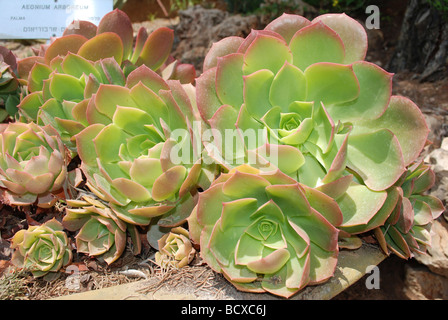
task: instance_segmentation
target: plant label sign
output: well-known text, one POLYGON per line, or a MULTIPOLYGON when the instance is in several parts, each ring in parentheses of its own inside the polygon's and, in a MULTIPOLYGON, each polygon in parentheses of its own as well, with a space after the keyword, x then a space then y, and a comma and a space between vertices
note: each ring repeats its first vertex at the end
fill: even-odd
MULTIPOLYGON (((89 21, 97 25, 104 15, 113 10, 113 0, 30 0, 0 0, 0 39, 49 39, 52 37, 60 37, 66 28, 72 21, 83 20, 89 21)), ((76 22, 73 27, 76 28, 76 22)))

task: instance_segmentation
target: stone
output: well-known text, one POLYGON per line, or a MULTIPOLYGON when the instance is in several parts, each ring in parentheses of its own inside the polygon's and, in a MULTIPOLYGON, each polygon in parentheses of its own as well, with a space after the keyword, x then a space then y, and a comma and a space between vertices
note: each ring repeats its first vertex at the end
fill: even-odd
POLYGON ((404 292, 407 297, 412 300, 429 300, 440 299, 444 300, 448 299, 448 278, 441 276, 430 271, 423 266, 413 266, 409 264, 405 266, 405 283, 404 292))
MULTIPOLYGON (((278 300, 282 298, 266 293, 248 293, 239 291, 220 274, 211 272, 211 276, 205 268, 200 274, 206 274, 205 279, 199 282, 193 281, 177 281, 175 286, 168 276, 163 276, 163 284, 158 277, 151 277, 146 280, 142 280, 117 286, 77 293, 52 299, 53 300, 121 300, 125 299, 140 300, 156 300, 160 299, 183 300, 278 300), (210 285, 203 286, 205 282, 210 285), (150 290, 147 288, 155 288, 150 290)), ((334 276, 322 284, 308 286, 291 298, 291 300, 328 300, 334 297, 362 278, 373 267, 379 264, 387 257, 378 247, 370 245, 364 245, 357 250, 340 250, 338 261, 334 276)), ((193 272, 198 273, 197 269, 189 266, 182 269, 184 273, 193 272)))
POLYGON ((442 276, 446 277, 448 280, 448 224, 444 219, 440 219, 433 222, 431 233, 432 233, 432 240, 431 246, 427 248, 427 254, 416 254, 415 259, 422 264, 426 266, 433 272, 442 276))
POLYGON ((446 137, 442 140, 441 145, 441 147, 432 151, 427 157, 426 160, 433 165, 433 169, 435 173, 443 172, 444 171, 448 171, 448 137, 446 137))
MULTIPOLYGON (((425 158, 425 162, 429 163, 435 174, 436 178, 435 184, 431 190, 430 189, 430 194, 440 199, 446 206, 446 199, 448 199, 448 137, 446 137, 441 140, 441 144, 440 148, 432 150, 425 158)), ((448 218, 447 213, 445 210, 444 216, 448 218)))

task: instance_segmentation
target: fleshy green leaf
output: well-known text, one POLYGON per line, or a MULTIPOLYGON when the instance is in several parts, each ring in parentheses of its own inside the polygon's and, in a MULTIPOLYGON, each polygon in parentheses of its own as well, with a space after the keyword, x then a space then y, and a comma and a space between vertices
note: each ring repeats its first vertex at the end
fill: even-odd
POLYGON ((348 227, 362 225, 366 225, 382 207, 387 197, 387 192, 383 191, 373 191, 362 185, 352 182, 351 186, 347 190, 345 194, 341 198, 337 199, 338 203, 343 215, 343 222, 340 227, 348 227))
POLYGON ((367 50, 368 43, 367 34, 363 26, 359 22, 343 13, 344 14, 333 14, 331 13, 318 16, 312 22, 322 21, 326 25, 336 32, 339 35, 343 42, 345 50, 345 55, 344 64, 350 64, 356 61, 364 60, 367 50))
POLYGON ((203 73, 196 81, 196 86, 197 106, 201 116, 206 121, 211 118, 218 109, 222 104, 218 97, 216 93, 215 81, 216 77, 217 68, 212 68, 203 73))
POLYGON ((80 56, 75 54, 69 53, 64 59, 61 66, 64 72, 75 77, 80 78, 84 73, 88 76, 91 74, 97 78, 95 79, 101 79, 100 75, 91 62, 80 56))
POLYGON ((43 82, 44 80, 49 78, 51 71, 51 70, 47 65, 40 63, 35 63, 35 64, 31 70, 30 73, 28 80, 28 90, 31 92, 37 91, 41 91, 43 87, 43 82))
POLYGON ((419 156, 426 143, 427 137, 429 130, 424 117, 421 111, 412 101, 407 98, 398 96, 392 96, 388 107, 382 116, 375 120, 367 121, 358 121, 354 127, 354 135, 359 133, 370 132, 381 128, 385 128, 391 131, 396 137, 401 148, 404 164, 407 166, 419 156))
POLYGON ((217 58, 216 85, 217 94, 220 100, 224 104, 228 104, 238 108, 243 104, 243 85, 244 87, 243 78, 243 54, 231 54, 221 58, 217 58))
POLYGON ((98 134, 93 140, 98 158, 105 162, 105 163, 110 162, 119 161, 119 151, 120 145, 126 143, 126 139, 130 136, 124 132, 121 128, 114 124, 110 124, 102 129, 98 134))
POLYGON ((104 32, 90 39, 83 44, 79 49, 78 54, 88 60, 95 62, 101 59, 113 57, 120 65, 123 59, 123 44, 121 39, 116 33, 110 32, 104 32))
POLYGON ((244 77, 244 97, 247 110, 251 115, 257 119, 261 119, 267 111, 273 108, 269 101, 269 93, 272 82, 274 78, 274 74, 269 70, 264 69, 255 72, 250 75, 244 77))
POLYGON ((326 106, 331 104, 347 102, 353 100, 358 97, 359 91, 359 84, 352 67, 338 64, 321 62, 312 65, 305 70, 305 77, 307 81, 307 101, 321 102, 326 106))
POLYGON ((151 200, 151 195, 149 191, 144 187, 136 182, 125 178, 117 178, 112 181, 113 186, 127 197, 132 201, 137 202, 143 202, 151 200))
POLYGON ((39 109, 43 102, 42 99, 42 93, 38 91, 27 95, 23 99, 18 106, 19 110, 35 121, 37 120, 37 117, 39 109))
POLYGON ((292 55, 290 50, 284 41, 276 37, 260 34, 255 39, 250 45, 244 55, 245 64, 243 66, 243 71, 246 76, 252 73, 263 69, 267 69, 274 73, 277 73, 286 61, 292 63, 292 55))
POLYGON ((290 43, 290 47, 293 55, 293 64, 304 71, 309 66, 315 63, 322 62, 343 63, 345 54, 344 46, 339 36, 331 29, 320 22, 317 22, 303 28, 294 35, 290 43))
POLYGON ((289 44, 292 38, 296 32, 310 24, 309 20, 299 15, 283 13, 280 17, 274 20, 268 24, 264 29, 267 30, 273 31, 281 35, 285 40, 289 44))
POLYGON ((83 44, 89 40, 85 37, 80 35, 73 34, 62 37, 58 38, 46 49, 45 54, 45 63, 49 66, 54 57, 60 56, 64 56, 70 52, 76 54, 83 45, 83 44))
POLYGON ((227 54, 236 53, 239 47, 244 40, 243 38, 234 36, 230 36, 222 39, 222 40, 213 43, 204 60, 203 67, 203 72, 208 70, 217 66, 217 58, 226 56, 227 54))
POLYGON ((51 95, 61 102, 65 100, 80 101, 84 99, 84 88, 80 80, 70 75, 66 74, 61 74, 57 73, 52 76, 50 85, 50 89, 51 95))
POLYGON ((102 84, 98 90, 95 99, 95 104, 98 111, 102 113, 111 119, 112 119, 118 105, 126 107, 137 107, 130 94, 130 90, 128 88, 115 85, 106 85, 102 84))
POLYGON ((288 112, 289 107, 292 102, 305 100, 306 96, 306 80, 302 71, 293 65, 286 62, 273 79, 269 94, 270 103, 274 106, 280 106, 283 112, 288 112))
POLYGON ((240 198, 249 197, 255 197, 261 200, 266 199, 265 192, 265 188, 271 184, 263 178, 256 175, 244 173, 239 171, 235 171, 237 172, 231 176, 231 178, 224 183, 222 190, 224 194, 230 197, 240 198))
POLYGON ((166 27, 160 27, 151 33, 146 40, 136 64, 139 66, 144 64, 151 69, 155 71, 155 70, 159 69, 168 57, 171 51, 174 39, 174 31, 166 27))
POLYGON ((175 166, 165 172, 159 177, 155 180, 152 192, 152 196, 155 201, 161 201, 166 200, 172 196, 177 192, 178 192, 186 176, 186 168, 182 166, 175 166))
POLYGON ((128 59, 132 53, 133 45, 133 30, 131 21, 129 17, 121 10, 116 9, 107 14, 103 17, 98 25, 97 32, 99 34, 106 32, 112 32, 117 34, 121 38, 123 45, 124 50, 123 55, 124 59, 128 59))
POLYGON ((405 170, 402 152, 398 140, 391 131, 385 129, 381 129, 372 133, 356 134, 350 134, 348 141, 348 166, 359 174, 363 179, 365 184, 370 188, 377 191, 386 189, 395 183, 405 170))
POLYGON ((367 120, 375 119, 381 116, 388 106, 391 95, 392 85, 392 74, 388 73, 379 67, 371 63, 361 61, 353 64, 353 70, 359 82, 360 90, 359 95, 355 100, 339 105, 328 106, 328 110, 334 121, 339 121, 343 122, 361 120, 367 120))

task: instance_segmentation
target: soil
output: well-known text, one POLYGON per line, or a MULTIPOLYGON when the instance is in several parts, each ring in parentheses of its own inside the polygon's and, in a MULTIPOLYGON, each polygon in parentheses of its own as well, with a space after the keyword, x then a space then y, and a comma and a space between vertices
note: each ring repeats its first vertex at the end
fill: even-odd
MULTIPOLYGON (((34 212, 28 215, 24 214, 5 206, 1 210, 0 232, 2 236, 0 242, 0 299, 24 299, 41 300, 81 291, 98 289, 152 277, 163 280, 163 272, 150 262, 154 252, 142 237, 144 244, 142 254, 134 258, 128 249, 123 257, 110 266, 84 256, 75 256, 75 264, 79 267, 81 278, 79 289, 74 289, 67 284, 71 273, 59 273, 56 279, 42 279, 36 280, 26 273, 10 273, 11 269, 8 259, 10 252, 7 240, 17 229, 25 227, 34 220, 38 221, 45 218, 44 213, 34 212), (125 272, 130 270, 135 270, 140 272, 125 272)), ((405 266, 416 264, 415 260, 404 260, 392 255, 384 260, 379 266, 380 274, 380 289, 367 289, 365 284, 368 274, 356 283, 334 298, 334 300, 386 300, 409 299, 404 293, 405 281, 405 266)), ((408 97, 418 105, 425 115, 445 118, 448 114, 448 79, 444 79, 434 82, 419 82, 415 74, 403 72, 394 76, 393 94, 402 95, 408 97)), ((387 65, 396 44, 400 29, 401 21, 407 0, 390 0, 380 7, 383 18, 381 22, 381 30, 369 30, 369 49, 365 60, 376 63, 387 70, 387 65)), ((134 2, 129 1, 123 8, 130 16, 134 22, 139 22, 149 28, 155 25, 171 25, 177 23, 173 13, 170 19, 165 19, 163 11, 157 1, 142 1, 137 1, 138 5, 130 6, 134 2), (158 19, 148 21, 149 13, 157 12, 158 19)), ((0 44, 8 47, 20 58, 32 55, 31 47, 37 48, 44 42, 32 41, 15 41, 7 43, 0 42, 0 44)), ((443 136, 448 136, 448 125, 440 123, 431 133, 433 144, 430 148, 438 148, 443 136)), ((365 21, 365 15, 361 15, 357 18, 365 21)), ((163 1, 166 5, 170 1, 163 1)))

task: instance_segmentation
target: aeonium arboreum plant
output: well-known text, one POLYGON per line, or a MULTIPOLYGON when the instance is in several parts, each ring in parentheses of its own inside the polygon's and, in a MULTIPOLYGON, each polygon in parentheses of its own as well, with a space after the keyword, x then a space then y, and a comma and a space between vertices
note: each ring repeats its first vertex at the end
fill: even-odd
POLYGON ((58 61, 48 66, 39 62, 35 63, 30 72, 27 88, 29 93, 23 98, 18 107, 23 121, 34 121, 41 125, 51 125, 57 130, 63 141, 72 152, 76 154, 76 148, 74 136, 86 127, 86 109, 91 97, 95 94, 101 84, 125 85, 126 79, 118 63, 112 58, 104 58, 94 63, 76 54, 68 53, 64 58, 57 56, 58 61))
POLYGON ((406 259, 413 257, 415 253, 426 254, 426 248, 431 245, 431 228, 434 220, 438 218, 443 212, 445 208, 439 199, 426 193, 434 184, 435 180, 435 176, 430 166, 423 163, 423 160, 412 164, 397 182, 396 184, 399 189, 399 198, 393 211, 385 223, 375 229, 375 235, 379 242, 383 250, 387 254, 394 253, 401 258, 406 259))
POLYGON ((278 145, 277 164, 270 153, 265 158, 292 177, 310 187, 318 188, 345 205, 343 226, 364 225, 382 208, 388 196, 387 189, 393 186, 408 165, 418 157, 426 142, 428 129, 421 111, 408 98, 391 96, 392 75, 376 65, 364 61, 367 48, 367 37, 364 28, 355 20, 343 14, 325 14, 311 21, 297 15, 285 14, 272 22, 263 30, 253 31, 247 38, 229 37, 215 43, 204 60, 204 72, 197 80, 197 93, 198 107, 201 115, 219 135, 214 136, 211 150, 226 159, 226 143, 224 131, 237 128, 241 142, 237 146, 245 162, 253 149, 263 157, 263 148, 269 150, 269 146, 278 145), (250 131, 266 131, 250 141, 250 131))
POLYGON ((64 36, 56 39, 48 46, 43 46, 36 57, 25 58, 19 61, 19 75, 27 84, 27 94, 19 105, 20 113, 24 121, 33 121, 43 125, 51 124, 60 134, 64 142, 75 155, 76 151, 74 135, 80 132, 87 125, 82 120, 86 117, 85 110, 91 96, 95 94, 101 84, 111 84, 124 86, 128 75, 139 66, 144 65, 151 69, 160 73, 166 79, 178 79, 183 83, 194 82, 195 72, 191 65, 180 64, 169 56, 173 40, 173 31, 167 28, 159 28, 149 35, 143 27, 137 36, 135 48, 133 46, 133 36, 132 25, 128 16, 120 10, 115 10, 104 17, 97 27, 90 22, 82 21, 68 27, 64 36))
POLYGON ((3 202, 11 205, 24 206, 35 204, 40 207, 51 207, 56 201, 56 195, 66 188, 68 156, 66 149, 56 131, 50 126, 39 126, 32 122, 27 123, 14 122, 0 125, 0 186, 3 190, 3 202))
POLYGON ((18 231, 11 240, 11 248, 15 250, 11 260, 13 264, 32 272, 35 277, 40 277, 45 275, 50 272, 57 272, 63 267, 68 265, 72 259, 72 253, 67 235, 63 230, 61 223, 53 219, 39 226, 30 226, 27 230, 23 229, 18 231))
POLYGON ((218 177, 206 191, 200 193, 197 206, 188 220, 191 239, 200 246, 201 256, 212 269, 223 274, 239 290, 254 292, 268 292, 285 297, 290 297, 308 284, 314 284, 326 281, 333 275, 336 266, 338 254, 338 230, 333 226, 339 224, 342 220, 341 212, 334 200, 321 192, 301 184, 279 171, 263 172, 247 165, 242 165, 218 177))
POLYGON ((165 79, 174 79, 179 80, 183 83, 193 83, 195 76, 195 71, 192 65, 181 64, 177 61, 172 61, 170 55, 174 39, 174 31, 166 27, 161 27, 148 34, 146 28, 141 27, 138 32, 134 43, 134 33, 130 18, 122 10, 116 9, 103 17, 97 26, 89 21, 73 21, 65 30, 63 36, 55 39, 48 45, 44 45, 36 52, 37 56, 23 59, 19 62, 19 75, 23 78, 29 80, 29 71, 36 62, 44 63, 49 66, 56 63, 69 52, 79 55, 93 62, 112 57, 121 67, 126 75, 139 66, 144 65, 163 75, 165 79))
POLYGON ((79 155, 82 162, 81 167, 88 180, 89 188, 102 199, 110 203, 111 208, 119 218, 129 223, 139 225, 147 225, 153 217, 165 215, 159 222, 169 226, 179 225, 187 218, 194 204, 193 194, 196 186, 202 182, 207 184, 200 156, 202 151, 199 146, 192 148, 193 130, 191 125, 195 122, 196 116, 188 93, 191 88, 182 86, 179 81, 166 81, 144 65, 128 74, 126 86, 101 85, 87 107, 87 119, 91 124, 75 136, 79 155), (186 151, 180 157, 175 156, 182 150, 186 151), (172 137, 174 130, 181 134, 172 137))
POLYGON ((177 268, 181 268, 189 264, 193 259, 195 255, 196 251, 193 246, 189 238, 189 231, 181 227, 171 228, 171 231, 162 236, 158 241, 158 245, 159 251, 155 255, 155 261, 159 266, 164 267, 169 266, 173 266, 177 268))
POLYGON ((17 76, 17 60, 13 52, 5 47, 0 46, 0 122, 2 122, 8 117, 14 118, 17 112, 17 106, 20 100, 21 84, 17 76))
POLYGON ((76 236, 76 242, 77 252, 86 254, 97 257, 109 264, 117 260, 125 250, 127 242, 127 233, 130 234, 133 244, 134 254, 139 254, 141 249, 141 243, 136 226, 130 225, 119 219, 113 211, 105 204, 91 196, 85 195, 79 200, 67 200, 67 204, 71 208, 67 208, 62 223, 65 228, 70 231, 79 231, 76 236))

